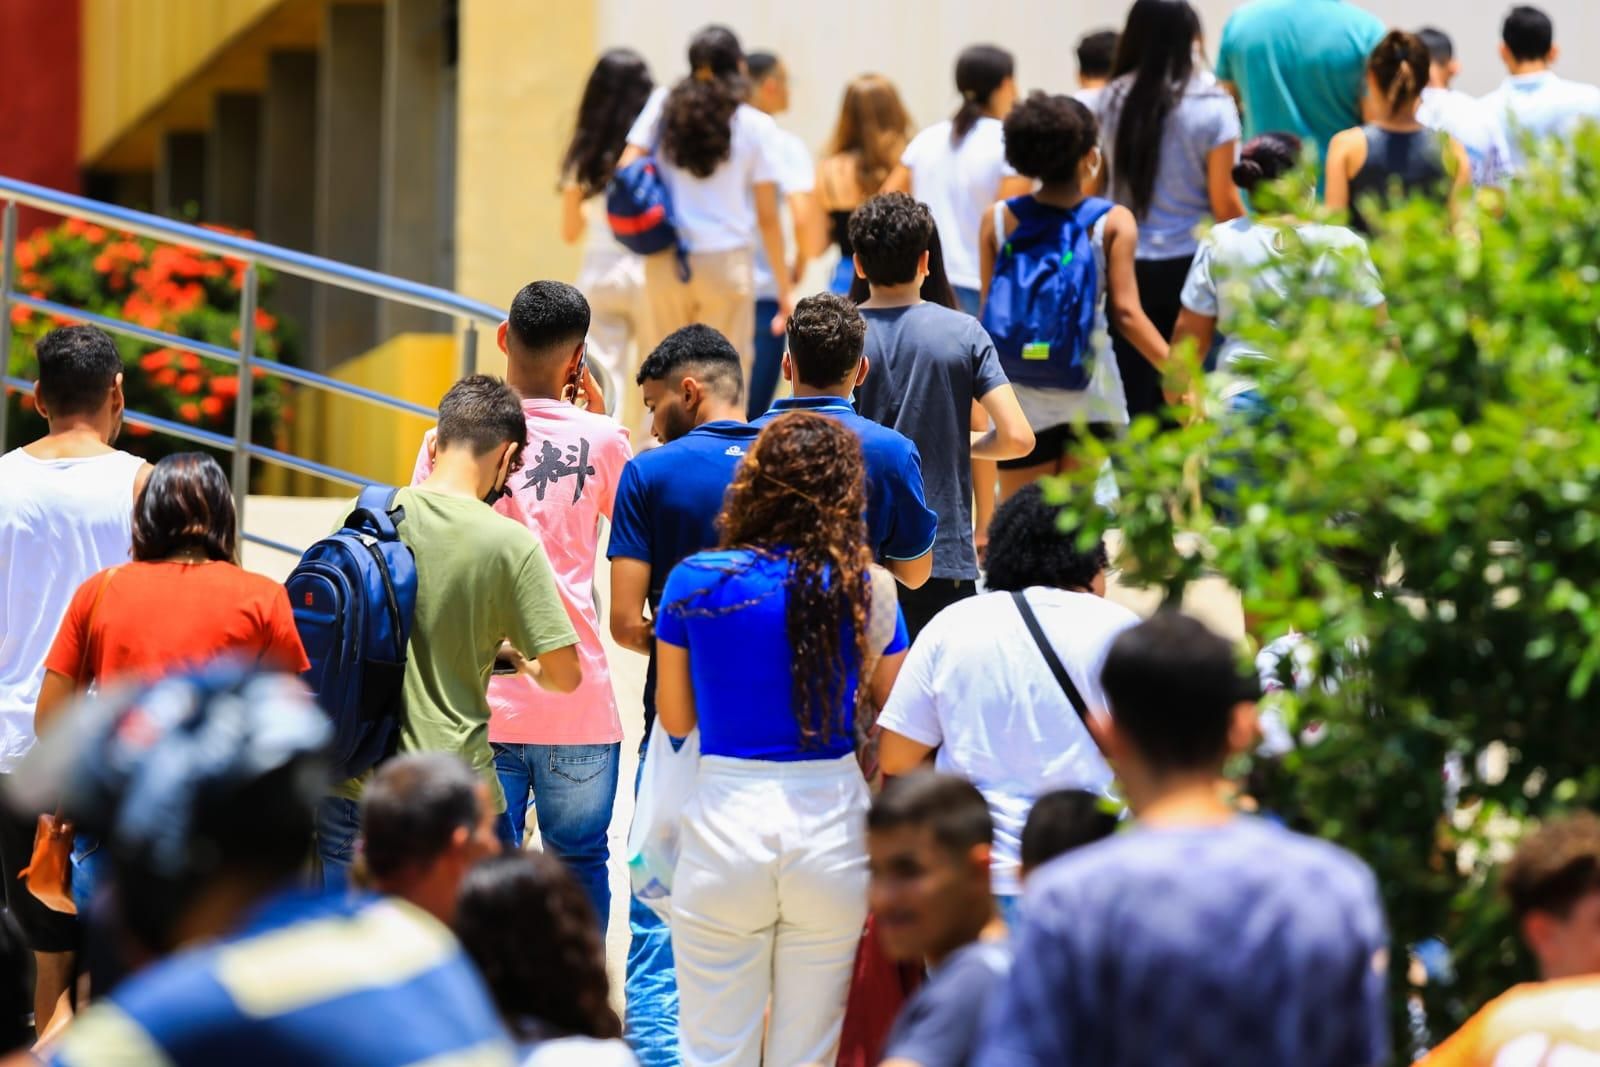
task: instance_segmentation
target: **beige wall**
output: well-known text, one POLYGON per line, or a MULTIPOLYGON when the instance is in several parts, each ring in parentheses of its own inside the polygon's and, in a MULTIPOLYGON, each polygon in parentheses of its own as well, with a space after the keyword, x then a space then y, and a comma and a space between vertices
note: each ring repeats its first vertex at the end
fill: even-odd
MULTIPOLYGON (((572 119, 566 103, 581 87, 595 56, 593 5, 580 0, 461 0, 456 202, 456 287, 464 294, 505 308, 519 287, 535 277, 571 278, 577 270, 577 252, 560 243, 556 168, 572 119)), ((499 368, 493 336, 482 335, 479 342, 480 367, 499 368)))
MULTIPOLYGON (((721 21, 736 29, 747 49, 770 48, 787 58, 793 82, 793 109, 784 122, 816 150, 827 138, 843 84, 856 73, 875 70, 896 80, 918 125, 927 124, 954 110, 956 101, 951 79, 955 55, 968 43, 990 41, 1016 53, 1021 86, 1062 92, 1075 86, 1074 42, 1088 29, 1120 25, 1129 4, 1124 0, 1001 0, 987 4, 963 0, 927 0, 916 4, 895 0, 726 0, 597 0, 600 46, 629 45, 645 54, 658 81, 676 79, 684 74, 687 36, 706 22, 721 21)), ((1397 26, 1413 29, 1432 22, 1453 36, 1465 69, 1457 87, 1479 94, 1493 88, 1503 74, 1495 53, 1499 24, 1509 0, 1366 0, 1362 4, 1397 26)), ((1560 69, 1569 76, 1600 83, 1600 51, 1587 45, 1600 38, 1600 4, 1592 0, 1535 0, 1555 18, 1559 40, 1567 41, 1569 56, 1560 69)), ((1227 14, 1241 5, 1235 0, 1197 0, 1212 55, 1227 14)), ((580 86, 576 81, 564 96, 565 115, 571 116, 580 86)))

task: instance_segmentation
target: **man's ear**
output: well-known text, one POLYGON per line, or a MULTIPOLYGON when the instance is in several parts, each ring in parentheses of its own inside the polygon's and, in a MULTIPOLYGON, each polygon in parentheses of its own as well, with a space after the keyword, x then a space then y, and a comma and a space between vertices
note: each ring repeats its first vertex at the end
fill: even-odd
POLYGON ((1259 717, 1256 703, 1252 701, 1243 701, 1233 706, 1228 734, 1228 745, 1229 753, 1235 755, 1253 750, 1260 741, 1259 717))
POLYGON ((1559 45, 1552 44, 1550 51, 1545 58, 1545 62, 1549 65, 1555 65, 1559 58, 1559 54, 1560 50, 1559 45))
POLYGON ((793 367, 792 358, 787 348, 782 357, 781 367, 782 379, 791 383, 795 381, 793 367))
POLYGON ((852 261, 856 276, 866 280, 867 276, 861 262, 859 255, 852 255, 852 261))
POLYGON ((1125 750, 1126 744, 1111 715, 1105 712, 1089 714, 1085 721, 1091 735, 1109 762, 1114 765, 1119 761, 1125 750))
POLYGON ((496 339, 499 350, 504 354, 509 355, 507 339, 509 324, 508 320, 502 322, 498 327, 496 333, 496 339))
POLYGON ((867 357, 863 356, 859 362, 856 374, 854 380, 854 385, 859 386, 863 384, 868 375, 870 367, 870 361, 867 357))
POLYGON ((967 861, 974 873, 982 878, 986 884, 990 876, 992 857, 992 845, 987 843, 981 843, 971 847, 967 854, 967 861))
POLYGON ((427 432, 425 436, 425 445, 428 457, 430 467, 436 465, 437 461, 437 430, 434 429, 427 432))
MULTIPOLYGON (((40 417, 48 420, 50 417, 42 393, 42 388, 36 380, 32 393, 36 410, 40 417)), ((121 376, 119 373, 118 379, 120 383, 121 376)))
POLYGON ((930 272, 930 268, 931 250, 926 250, 920 255, 917 266, 917 274, 926 277, 930 272))
POLYGON ((1452 79, 1459 75, 1462 65, 1460 59, 1452 58, 1446 65, 1448 76, 1452 79))
POLYGON ((1513 57, 1509 48, 1503 41, 1498 47, 1498 52, 1504 64, 1509 68, 1513 63, 1513 57))

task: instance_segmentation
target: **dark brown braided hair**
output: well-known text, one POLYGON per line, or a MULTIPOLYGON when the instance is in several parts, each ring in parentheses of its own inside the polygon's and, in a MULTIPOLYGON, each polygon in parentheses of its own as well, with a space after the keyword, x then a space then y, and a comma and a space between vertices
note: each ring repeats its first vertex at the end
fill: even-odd
MULTIPOLYGON (((872 555, 866 541, 864 459, 858 438, 835 420, 815 413, 791 412, 774 419, 762 432, 738 468, 718 521, 722 548, 748 549, 763 559, 788 558, 790 566, 784 582, 786 629, 793 657, 792 701, 804 747, 820 747, 849 730, 847 699, 850 678, 866 660, 872 555)), ((689 607, 710 589, 693 593, 673 609, 684 616, 739 610, 744 604, 712 609, 689 607)), ((725 571, 722 581, 743 569, 725 571)))

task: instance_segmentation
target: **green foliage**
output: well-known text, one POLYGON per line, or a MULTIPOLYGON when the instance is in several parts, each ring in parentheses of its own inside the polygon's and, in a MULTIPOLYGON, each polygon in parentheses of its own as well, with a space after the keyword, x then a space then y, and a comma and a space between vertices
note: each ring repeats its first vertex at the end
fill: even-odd
MULTIPOLYGON (((114 232, 80 220, 71 219, 19 242, 16 253, 17 289, 31 296, 229 349, 237 348, 244 266, 241 262, 114 232)), ((173 349, 155 348, 125 336, 114 337, 125 364, 124 389, 129 409, 232 436, 238 384, 236 367, 173 349)), ((10 374, 30 380, 38 374, 33 344, 49 330, 65 323, 14 305, 9 327, 13 332, 10 374)), ((273 440, 289 413, 284 388, 258 371, 252 391, 252 432, 258 439, 273 440)), ((287 359, 286 329, 276 317, 259 307, 256 316, 256 355, 263 358, 287 359)), ((124 445, 148 459, 196 447, 190 443, 129 425, 124 445)), ((10 446, 40 436, 45 429, 28 396, 11 396, 10 446)), ((265 299, 273 285, 270 271, 258 277, 258 296, 265 299)))
POLYGON ((1092 508, 1093 464, 1053 485, 1070 521, 1092 534, 1119 527, 1126 580, 1178 593, 1202 574, 1220 574, 1242 591, 1253 637, 1268 640, 1293 629, 1310 638, 1319 679, 1283 705, 1292 726, 1321 722, 1321 739, 1256 772, 1263 806, 1360 854, 1378 874, 1394 935, 1396 1020, 1405 994, 1406 946, 1441 936, 1454 950, 1457 980, 1423 990, 1435 1038, 1528 971, 1491 873, 1527 819, 1599 801, 1600 525, 1594 498, 1600 483, 1600 374, 1594 357, 1600 305, 1600 133, 1590 131, 1572 154, 1528 176, 1504 197, 1486 193, 1455 211, 1423 201, 1368 213, 1381 221, 1372 249, 1388 302, 1386 316, 1317 294, 1306 253, 1289 252, 1290 300, 1257 308, 1235 332, 1275 358, 1250 374, 1269 414, 1252 420, 1212 404, 1209 419, 1159 437, 1143 426, 1109 448, 1122 496, 1114 517, 1092 508), (1459 805, 1451 811, 1443 767, 1454 756, 1466 768, 1459 805))

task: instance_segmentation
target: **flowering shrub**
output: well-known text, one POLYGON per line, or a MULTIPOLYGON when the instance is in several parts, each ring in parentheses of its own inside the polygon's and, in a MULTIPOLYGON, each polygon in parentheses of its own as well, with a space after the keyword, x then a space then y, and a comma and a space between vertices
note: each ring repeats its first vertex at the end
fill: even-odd
MULTIPOLYGON (((16 289, 28 295, 225 348, 237 348, 244 262, 120 233, 73 218, 18 243, 16 251, 16 289)), ((171 348, 155 348, 132 338, 116 336, 125 367, 124 387, 129 409, 231 436, 239 385, 235 366, 171 348)), ((70 322, 13 305, 10 324, 13 334, 10 374, 31 380, 37 375, 34 343, 52 328, 70 322)), ((271 442, 291 416, 283 387, 257 370, 252 394, 252 430, 254 439, 271 442)), ((272 284, 272 274, 259 269, 255 356, 285 359, 285 330, 274 315, 258 306, 272 284)), ((8 445, 31 439, 44 432, 43 420, 33 411, 32 396, 11 396, 14 417, 8 445)), ((193 448, 193 444, 130 425, 127 434, 144 440, 130 443, 133 450, 150 459, 193 448)))

